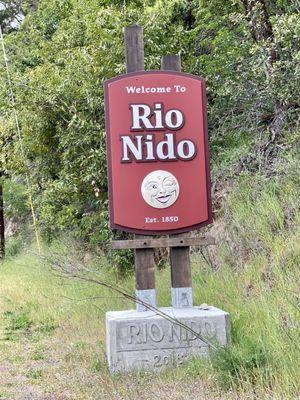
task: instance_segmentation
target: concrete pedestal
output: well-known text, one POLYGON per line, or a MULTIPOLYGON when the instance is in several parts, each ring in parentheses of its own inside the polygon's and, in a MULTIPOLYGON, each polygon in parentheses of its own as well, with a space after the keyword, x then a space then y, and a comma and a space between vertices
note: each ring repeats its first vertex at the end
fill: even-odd
MULTIPOLYGON (((138 312, 134 310, 106 312, 106 345, 108 362, 111 372, 138 370, 146 369, 159 370, 165 366, 176 365, 193 356, 208 356, 209 346, 183 327, 175 324, 151 311, 138 312)), ((229 334, 230 326, 228 313, 214 307, 208 307, 204 309, 197 307, 184 308, 180 309, 169 307, 159 309, 164 313, 186 325, 213 343, 224 346, 229 343, 229 334)))

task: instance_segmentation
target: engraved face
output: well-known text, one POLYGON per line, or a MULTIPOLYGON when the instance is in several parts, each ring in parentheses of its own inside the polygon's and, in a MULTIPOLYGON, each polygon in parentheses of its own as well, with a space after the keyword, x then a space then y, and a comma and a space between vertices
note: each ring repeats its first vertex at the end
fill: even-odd
POLYGON ((141 186, 141 191, 143 198, 147 204, 155 208, 159 208, 160 209, 169 207, 174 204, 177 199, 179 195, 179 184, 175 176, 167 171, 161 170, 157 170, 148 174, 144 179, 141 186))

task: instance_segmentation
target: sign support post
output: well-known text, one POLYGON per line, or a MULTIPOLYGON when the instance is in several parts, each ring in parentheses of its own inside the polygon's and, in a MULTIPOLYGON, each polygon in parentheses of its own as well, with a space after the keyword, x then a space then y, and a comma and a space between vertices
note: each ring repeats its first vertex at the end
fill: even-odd
MULTIPOLYGON (((175 308, 184 308, 193 306, 192 285, 192 281, 190 259, 190 246, 184 247, 171 247, 170 250, 171 278, 171 286, 172 306, 175 308)), ((179 55, 164 55, 161 60, 161 70, 167 70, 181 72, 181 61, 179 55)), ((172 235, 173 237, 184 236, 186 234, 179 234, 177 235, 172 235)))
MULTIPOLYGON (((135 265, 136 287, 136 296, 142 301, 156 307, 155 278, 155 273, 154 248, 149 248, 147 249, 135 249, 135 265)), ((143 31, 143 27, 136 25, 132 25, 125 28, 124 33, 125 45, 126 67, 127 73, 140 71, 144 70, 144 54, 143 31)), ((137 302, 136 307, 137 311, 147 311, 146 307, 137 302)), ((134 234, 135 239, 142 239, 147 238, 147 236, 134 234)))
POLYGON ((140 301, 135 310, 113 311, 106 312, 106 342, 107 358, 111 372, 116 372, 146 369, 159 370, 168 365, 178 365, 190 357, 209 355, 216 343, 225 347, 229 342, 229 314, 213 306, 194 307, 192 297, 192 279, 190 257, 190 246, 206 246, 215 244, 214 238, 193 236, 187 233, 212 223, 212 215, 206 107, 205 82, 203 78, 181 72, 180 56, 166 55, 161 59, 161 71, 144 71, 143 29, 135 24, 124 29, 127 74, 109 79, 104 83, 106 120, 110 221, 111 228, 134 233, 134 239, 112 241, 112 249, 135 249, 136 296, 140 301), (172 307, 156 308, 154 248, 170 248, 172 307))

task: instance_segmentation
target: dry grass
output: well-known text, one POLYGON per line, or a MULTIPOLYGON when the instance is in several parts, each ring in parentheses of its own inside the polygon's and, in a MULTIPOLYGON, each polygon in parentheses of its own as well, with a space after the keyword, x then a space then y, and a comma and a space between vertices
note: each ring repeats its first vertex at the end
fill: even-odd
MULTIPOLYGON (((253 391, 253 386, 245 379, 243 385, 234 389, 222 390, 217 373, 209 362, 201 361, 191 362, 181 368, 167 370, 160 374, 145 373, 122 375, 111 375, 108 371, 105 356, 105 334, 104 317, 107 310, 132 308, 131 304, 125 299, 117 298, 105 289, 80 282, 61 280, 35 256, 23 255, 6 262, 1 268, 0 299, 1 314, 0 321, 1 332, 0 351, 1 356, 0 379, 0 399, 19 400, 50 400, 145 399, 195 399, 199 400, 230 399, 268 399, 284 398, 280 391, 258 385, 253 391), (91 297, 99 297, 95 300, 84 300, 91 297)), ((169 301, 168 287, 169 273, 165 270, 159 272, 159 288, 161 305, 166 305, 169 301)), ((103 265, 101 274, 112 282, 117 280, 117 276, 103 265)), ((204 291, 217 290, 213 275, 204 291)), ((133 288, 133 278, 128 278, 123 283, 126 288, 133 288)), ((228 287, 228 296, 232 295, 233 286, 224 280, 224 284, 228 287)), ((195 265, 195 281, 199 280, 197 263, 195 265)), ((220 303, 220 296, 216 296, 216 301, 220 303)), ((200 294, 196 289, 196 298, 200 294)))
MULTIPOLYGON (((215 229, 218 244, 214 250, 194 255, 193 282, 195 304, 209 303, 228 311, 232 319, 232 346, 213 360, 192 360, 178 368, 169 369, 158 374, 144 373, 112 376, 108 371, 105 356, 105 311, 133 308, 133 304, 103 287, 69 279, 61 279, 36 256, 24 253, 7 260, 0 269, 0 400, 88 400, 117 399, 145 400, 149 399, 196 400, 248 400, 296 400, 300 398, 300 299, 300 239, 299 173, 296 166, 291 172, 269 181, 262 177, 244 177, 227 199, 215 229)), ((120 281, 116 273, 106 265, 106 260, 87 257, 89 266, 100 279, 119 285, 132 292, 134 288, 133 274, 129 274, 120 281)), ((170 305, 170 281, 168 269, 157 270, 158 306, 170 305)), ((67 250, 78 264, 78 249, 73 250, 67 250)), ((57 250, 63 259, 65 248, 57 250)))

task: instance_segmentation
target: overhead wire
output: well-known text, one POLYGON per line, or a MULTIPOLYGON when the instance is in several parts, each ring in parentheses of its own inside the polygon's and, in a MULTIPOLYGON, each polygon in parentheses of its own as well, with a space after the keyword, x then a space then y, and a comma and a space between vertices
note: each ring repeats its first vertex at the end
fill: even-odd
MULTIPOLYGON (((0 36, 2 47, 3 57, 5 65, 7 81, 8 82, 9 94, 10 101, 12 106, 12 110, 15 122, 16 129, 20 148, 21 157, 24 164, 26 167, 26 159, 24 147, 23 140, 20 127, 18 115, 16 107, 16 102, 13 87, 8 59, 2 29, 0 25, 0 36)), ((39 234, 37 217, 36 217, 32 195, 32 191, 30 179, 29 175, 27 171, 25 171, 25 178, 29 204, 33 221, 33 225, 38 251, 41 252, 41 243, 39 234)))

